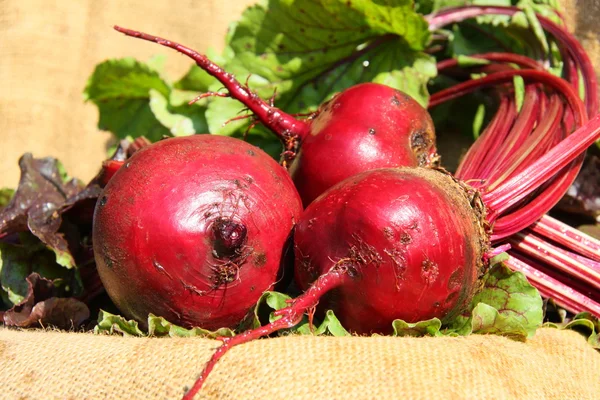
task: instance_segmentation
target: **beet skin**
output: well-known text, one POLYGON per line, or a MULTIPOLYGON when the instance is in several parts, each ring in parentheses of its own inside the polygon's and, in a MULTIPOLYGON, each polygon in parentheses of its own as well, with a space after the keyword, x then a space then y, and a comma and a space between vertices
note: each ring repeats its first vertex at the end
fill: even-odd
POLYGON ((477 287, 487 240, 479 212, 471 207, 471 200, 465 190, 446 173, 427 168, 374 169, 357 175, 331 188, 310 205, 297 225, 294 237, 296 253, 296 282, 304 291, 320 276, 331 270, 333 265, 343 271, 343 282, 322 299, 320 305, 324 309, 332 309, 345 328, 358 334, 391 333, 393 319, 415 322, 436 317, 446 320, 462 310, 470 301, 477 287))
POLYGON ((271 289, 277 279, 286 242, 302 210, 301 201, 286 171, 261 150, 240 140, 212 135, 195 135, 164 140, 139 150, 109 182, 98 202, 95 213, 93 240, 98 270, 108 293, 119 309, 127 316, 143 323, 150 312, 182 326, 198 326, 208 329, 236 326, 265 290, 271 289))
POLYGON ((305 206, 330 187, 347 178, 364 171, 380 168, 427 166, 436 158, 434 125, 428 111, 407 94, 382 84, 370 83, 362 83, 348 88, 320 107, 314 119, 310 120, 308 132, 301 138, 300 149, 290 168, 290 172, 301 196, 305 206))

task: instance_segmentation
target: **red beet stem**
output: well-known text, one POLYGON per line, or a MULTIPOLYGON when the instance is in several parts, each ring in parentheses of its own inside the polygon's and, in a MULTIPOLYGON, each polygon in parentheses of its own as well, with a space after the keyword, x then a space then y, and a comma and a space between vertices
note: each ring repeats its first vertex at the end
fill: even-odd
POLYGON ((125 163, 124 161, 111 160, 107 160, 103 162, 101 172, 99 176, 99 184, 103 187, 107 185, 109 181, 116 173, 125 163))
MULTIPOLYGON (((502 63, 510 63, 515 64, 522 68, 534 69, 539 70, 543 70, 543 66, 536 61, 526 56, 512 53, 494 52, 469 55, 470 58, 473 58, 502 63)), ((437 63, 437 67, 438 73, 440 73, 447 69, 458 66, 460 60, 457 58, 450 58, 437 63)))
POLYGON ((521 232, 510 237, 509 242, 513 248, 518 250, 530 256, 541 260, 550 267, 558 271, 562 274, 578 279, 586 283, 590 287, 600 290, 600 263, 578 256, 551 244, 539 237, 533 234, 525 234, 521 232))
POLYGON ((505 157, 497 157, 503 161, 500 166, 493 165, 497 168, 485 169, 488 181, 488 185, 486 188, 489 192, 503 182, 507 180, 528 165, 534 160, 538 158, 548 149, 555 145, 555 132, 559 132, 561 122, 563 115, 563 105, 558 96, 552 96, 547 111, 542 115, 535 128, 533 128, 533 123, 525 126, 525 129, 519 131, 518 120, 515 124, 515 129, 524 139, 522 143, 516 144, 507 141, 504 151, 508 149, 511 153, 505 152, 505 157), (529 132, 533 133, 528 136, 525 134, 529 132))
POLYGON ((505 262, 511 269, 523 273, 532 284, 539 290, 541 295, 548 298, 552 298, 557 304, 574 313, 585 312, 589 312, 600 317, 600 304, 578 291, 539 270, 542 268, 536 268, 530 260, 525 261, 519 256, 516 257, 512 255, 505 262))
MULTIPOLYGON (((543 93, 540 99, 538 127, 531 133, 531 118, 515 118, 514 113, 508 112, 514 107, 513 100, 509 99, 508 109, 497 113, 493 121, 471 149, 458 169, 458 176, 463 180, 477 182, 475 186, 484 192, 488 201, 498 189, 520 175, 532 165, 534 159, 541 156, 566 136, 565 130, 572 116, 579 127, 587 121, 585 107, 573 89, 567 82, 544 71, 528 70, 515 70, 495 73, 482 78, 461 83, 431 96, 432 106, 474 90, 479 87, 508 82, 515 76, 521 76, 530 83, 549 86, 559 93, 569 103, 569 108, 563 114, 562 107, 556 108, 556 101, 549 101, 543 93), (519 165, 506 172, 507 158, 513 163, 520 160, 519 165), (521 144, 515 153, 516 142, 521 144), (520 119, 525 122, 516 124, 520 119), (559 114, 564 115, 562 121, 559 114), (510 131, 511 124, 514 130, 510 131)), ((563 169, 556 177, 553 173, 546 175, 547 181, 539 182, 538 187, 544 184, 543 192, 507 215, 502 214, 525 197, 510 199, 509 206, 500 211, 489 207, 488 221, 495 223, 491 240, 496 241, 524 228, 537 220, 559 200, 575 178, 583 160, 581 147, 574 155, 571 167, 563 169)), ((524 106, 521 112, 536 112, 524 106)))
POLYGON ((308 125, 304 122, 299 120, 262 100, 257 94, 249 90, 249 88, 237 81, 232 74, 228 73, 205 56, 185 46, 175 42, 145 33, 115 26, 114 29, 128 36, 150 41, 176 50, 194 60, 198 66, 217 79, 223 84, 228 91, 230 96, 244 104, 248 109, 252 111, 259 120, 279 137, 282 142, 287 143, 290 139, 295 137, 302 138, 308 133, 308 125))
MULTIPOLYGON (((563 28, 553 22, 549 19, 536 13, 537 18, 544 29, 554 36, 560 44, 563 51, 568 53, 576 62, 582 74, 586 92, 585 100, 588 112, 591 117, 598 112, 598 101, 597 82, 594 67, 582 46, 574 36, 563 28)), ((425 17, 429 23, 429 27, 430 31, 434 31, 446 25, 483 15, 506 15, 510 16, 523 11, 517 7, 485 6, 479 6, 471 5, 462 7, 450 8, 438 13, 428 15, 425 17)), ((568 65, 570 61, 566 61, 568 65)))
MULTIPOLYGON (((540 216, 549 211, 564 195, 570 185, 578 174, 579 168, 575 166, 584 158, 582 154, 576 162, 558 179, 553 179, 550 183, 546 183, 543 188, 544 196, 538 195, 533 197, 528 203, 520 205, 507 215, 502 216, 495 220, 493 228, 493 232, 490 238, 493 242, 502 239, 523 229, 529 226, 538 220, 540 216)), ((496 217, 490 214, 487 215, 490 222, 496 217)))
POLYGON ((232 347, 241 344, 263 337, 280 330, 290 328, 298 324, 306 311, 316 306, 323 295, 330 290, 341 285, 348 275, 343 263, 338 262, 326 273, 322 275, 300 296, 292 300, 289 307, 277 311, 276 315, 281 317, 281 318, 266 325, 258 328, 246 331, 233 337, 219 338, 223 343, 216 351, 206 365, 200 376, 189 391, 184 395, 183 400, 192 400, 201 388, 211 371, 222 356, 232 347))
POLYGON ((528 83, 540 83, 551 87, 564 96, 566 100, 574 112, 577 125, 580 126, 587 121, 587 114, 585 108, 574 89, 564 80, 544 71, 532 70, 514 70, 510 71, 503 71, 488 75, 482 78, 463 82, 443 90, 432 95, 429 102, 429 109, 442 103, 459 97, 485 87, 495 86, 504 83, 510 83, 515 76, 520 76, 528 83))
POLYGON ((545 214, 541 219, 528 228, 530 231, 542 236, 548 238, 574 252, 595 261, 600 262, 600 240, 586 234, 558 220, 545 214))
MULTIPOLYGON (((511 109, 514 109, 514 103, 513 99, 503 95, 500 100, 500 104, 496 113, 481 135, 469 149, 463 160, 459 165, 455 174, 457 178, 467 181, 474 179, 479 176, 479 169, 483 163, 484 159, 492 153, 487 150, 493 146, 499 135, 495 134, 488 134, 488 132, 497 132, 503 124, 511 109), (486 152, 481 150, 486 149, 486 152)), ((486 183, 482 180, 477 186, 478 188, 486 183)), ((476 186, 472 182, 471 186, 476 186)))
POLYGON ((536 190, 545 183, 560 170, 565 167, 583 154, 587 148, 600 138, 600 116, 596 116, 583 126, 567 137, 520 173, 500 185, 494 190, 486 193, 482 196, 485 203, 492 215, 498 215, 507 210, 536 190))

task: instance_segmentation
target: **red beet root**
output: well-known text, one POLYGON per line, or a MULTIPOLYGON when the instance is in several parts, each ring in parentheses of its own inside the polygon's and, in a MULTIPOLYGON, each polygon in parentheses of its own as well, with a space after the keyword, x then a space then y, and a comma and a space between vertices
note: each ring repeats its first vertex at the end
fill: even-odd
POLYGON ((236 326, 264 291, 271 289, 277 279, 286 241, 302 210, 300 199, 286 171, 261 150, 237 139, 207 135, 166 139, 136 152, 109 182, 97 204, 94 222, 94 247, 99 273, 108 293, 119 309, 126 315, 143 323, 150 312, 179 324, 213 329, 236 326))
POLYGON ((428 112, 409 96, 402 92, 381 84, 371 83, 363 83, 352 87, 336 95, 333 99, 321 106, 312 120, 307 134, 301 140, 300 149, 289 171, 306 206, 322 193, 335 184, 360 172, 379 168, 413 166, 425 166, 431 163, 436 156, 435 149, 435 133, 433 123, 428 112))
POLYGON ((295 233, 296 277, 300 287, 309 287, 287 307, 273 313, 281 318, 265 326, 245 332, 232 338, 221 338, 222 344, 210 359, 200 377, 184 398, 191 399, 197 393, 220 358, 232 347, 298 324, 306 311, 315 307, 327 292, 332 292, 326 307, 334 309, 345 327, 358 333, 387 332, 393 319, 404 318, 408 321, 424 320, 436 317, 446 321, 467 305, 478 286, 477 277, 489 256, 496 254, 497 250, 487 251, 490 234, 488 230, 490 219, 502 214, 505 203, 496 199, 500 196, 526 198, 546 182, 549 177, 568 165, 600 137, 600 115, 563 140, 516 176, 505 181, 497 188, 481 195, 479 191, 435 169, 423 168, 380 169, 363 172, 332 187, 306 209, 295 233))
POLYGON ((295 278, 302 289, 306 289, 317 277, 326 273, 332 268, 332 260, 336 260, 335 268, 344 268, 347 272, 339 287, 331 292, 321 302, 324 308, 333 310, 345 328, 360 334, 391 332, 393 319, 401 319, 411 322, 437 317, 443 320, 450 318, 467 306, 477 285, 477 279, 483 268, 483 255, 488 246, 481 203, 475 198, 476 192, 470 192, 449 175, 432 169, 417 168, 375 170, 357 175, 334 187, 310 205, 297 226, 294 238, 296 254, 295 278))
POLYGON ((304 204, 307 205, 325 190, 346 178, 366 170, 389 167, 422 166, 433 163, 436 158, 434 126, 428 112, 414 100, 402 92, 381 84, 367 83, 354 86, 339 94, 325 104, 307 121, 301 121, 262 100, 228 73, 201 54, 178 43, 151 35, 115 26, 118 31, 130 36, 154 42, 181 52, 195 61, 197 65, 219 80, 228 89, 228 94, 218 94, 237 99, 251 111, 257 119, 278 136, 284 145, 283 164, 290 167, 293 178, 304 204))

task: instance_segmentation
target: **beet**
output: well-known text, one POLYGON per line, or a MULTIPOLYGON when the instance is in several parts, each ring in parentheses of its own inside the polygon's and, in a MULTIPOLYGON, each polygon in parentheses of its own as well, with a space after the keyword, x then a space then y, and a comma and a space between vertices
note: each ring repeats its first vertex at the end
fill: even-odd
POLYGON ((477 280, 483 268, 483 255, 489 244, 484 227, 482 210, 473 199, 474 193, 447 174, 433 169, 419 168, 376 169, 359 174, 333 187, 309 206, 297 226, 294 237, 296 256, 295 273, 296 283, 305 291, 313 281, 333 268, 347 269, 345 280, 319 303, 326 309, 332 309, 345 328, 358 334, 391 333, 393 319, 415 322, 436 317, 443 321, 450 319, 468 305, 477 286, 477 280))
POLYGON ((412 167, 436 164, 435 133, 432 120, 427 110, 405 93, 382 84, 365 83, 352 86, 325 103, 306 121, 300 120, 264 101, 230 74, 201 54, 183 45, 148 34, 115 26, 116 30, 130 36, 158 43, 176 50, 193 59, 198 66, 216 78, 224 85, 228 92, 208 93, 200 96, 214 95, 236 98, 253 113, 256 119, 276 134, 285 146, 281 162, 289 169, 305 206, 325 190, 346 178, 366 170, 391 167, 412 167))
POLYGON ((302 138, 299 146, 300 150, 290 168, 291 175, 305 205, 310 204, 316 197, 335 184, 360 172, 378 168, 412 166, 425 166, 431 163, 430 158, 435 155, 435 133, 433 123, 428 112, 412 98, 405 93, 382 84, 364 83, 353 86, 337 95, 319 108, 314 118, 310 120, 308 133, 302 138))
POLYGON ((227 137, 206 135, 165 139, 137 151, 108 183, 96 207, 93 234, 94 251, 101 279, 115 305, 127 316, 143 323, 150 312, 185 326, 200 326, 207 329, 236 326, 255 304, 263 292, 272 288, 278 277, 286 241, 302 210, 301 201, 286 171, 263 151, 243 141, 227 137))

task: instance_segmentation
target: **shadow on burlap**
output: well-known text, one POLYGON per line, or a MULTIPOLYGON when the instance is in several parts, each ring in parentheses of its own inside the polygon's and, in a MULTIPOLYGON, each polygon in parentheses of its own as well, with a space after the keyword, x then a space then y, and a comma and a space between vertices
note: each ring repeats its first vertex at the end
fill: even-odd
MULTIPOLYGON (((291 336, 259 340, 233 348, 217 365, 198 398, 207 399, 399 399, 597 399, 600 392, 600 355, 576 332, 545 328, 525 343, 497 336, 474 335, 456 338, 330 337, 291 336)), ((181 397, 186 386, 190 387, 219 342, 197 338, 125 338, 45 331, 14 331, 0 328, 0 379, 3 383, 2 396, 9 399, 176 399, 181 397)))

